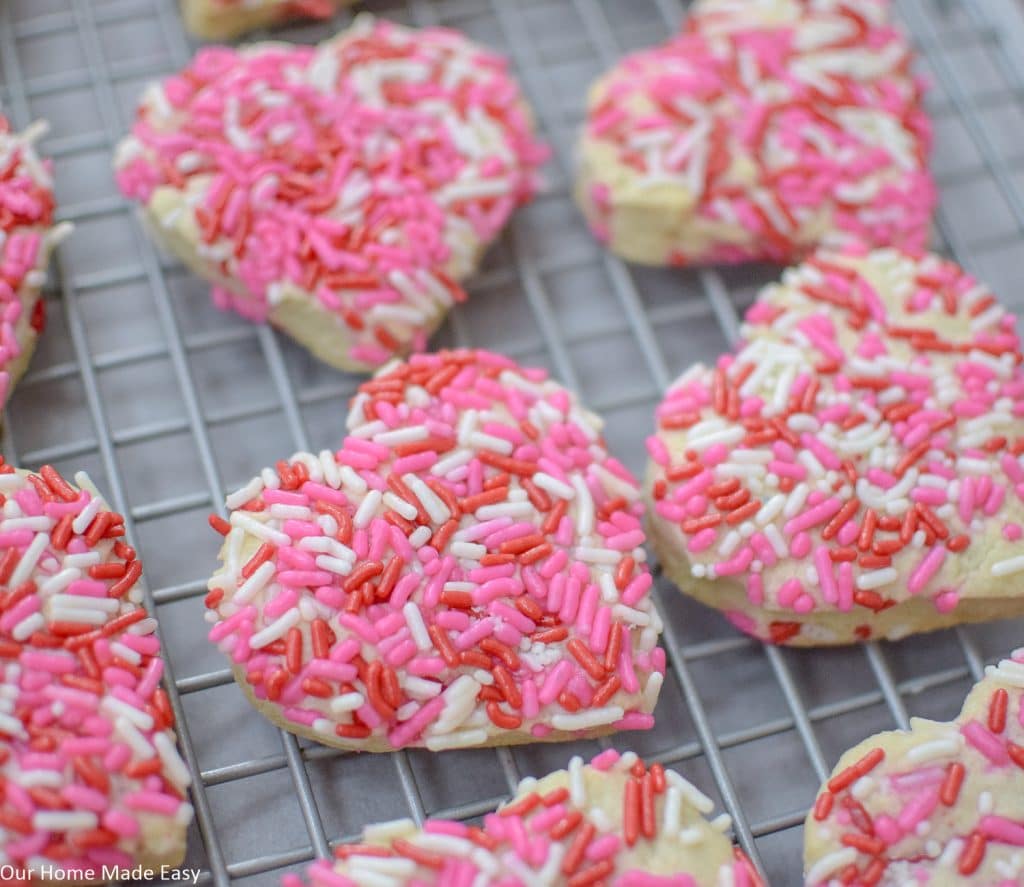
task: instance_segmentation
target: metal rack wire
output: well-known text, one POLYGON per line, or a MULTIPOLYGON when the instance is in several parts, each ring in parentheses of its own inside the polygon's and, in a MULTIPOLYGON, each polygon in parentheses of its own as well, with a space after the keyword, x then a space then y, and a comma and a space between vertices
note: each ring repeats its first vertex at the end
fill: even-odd
MULTIPOLYGON (((43 147, 56 160, 60 214, 79 228, 59 253, 48 299, 52 324, 5 420, 4 455, 22 464, 88 469, 121 511, 147 565, 148 603, 159 615, 168 663, 168 685, 186 761, 194 773, 196 818, 187 864, 201 868, 203 884, 276 884, 281 874, 357 833, 365 822, 402 815, 470 818, 495 806, 521 776, 562 766, 573 752, 593 753, 596 744, 453 753, 358 756, 300 742, 272 728, 249 708, 205 634, 201 599, 215 553, 203 516, 260 466, 298 448, 331 446, 340 435, 346 399, 359 380, 324 369, 273 332, 212 311, 203 285, 148 244, 112 183, 108 158, 144 82, 183 65, 191 52, 171 0, 8 0, 0 5, 0 100, 17 124, 47 116, 55 128, 43 147)), ((456 26, 511 55, 556 154, 546 192, 519 216, 439 339, 498 348, 526 362, 545 364, 608 418, 608 440, 634 470, 642 468, 642 444, 659 391, 692 360, 711 358, 735 339, 739 314, 773 269, 684 272, 633 269, 598 250, 568 200, 572 146, 587 82, 628 49, 656 42, 679 23, 686 5, 678 0, 399 0, 366 4, 375 12, 414 23, 456 26)), ((609 740, 676 767, 719 799, 734 819, 736 837, 776 886, 800 882, 801 822, 822 778, 840 752, 873 730, 907 724, 910 714, 951 717, 984 662, 1019 644, 1021 622, 970 628, 889 644, 835 651, 795 652, 761 647, 659 582, 670 668, 654 731, 609 740)), ((897 5, 936 84, 929 101, 939 137, 935 166, 944 190, 936 243, 987 279, 1012 306, 1024 309, 1015 281, 1024 256, 1024 16, 1013 0, 905 0, 897 5)), ((300 26, 290 35, 307 42, 327 33, 327 26, 300 26)))

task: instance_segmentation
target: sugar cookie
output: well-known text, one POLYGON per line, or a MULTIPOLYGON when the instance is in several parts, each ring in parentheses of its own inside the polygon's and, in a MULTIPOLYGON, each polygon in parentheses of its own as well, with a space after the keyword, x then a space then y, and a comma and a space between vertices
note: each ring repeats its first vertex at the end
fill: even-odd
POLYGON ((211 519, 226 537, 220 569, 210 582, 211 637, 231 659, 237 677, 261 712, 286 729, 329 744, 378 751, 421 745, 433 750, 590 736, 621 729, 648 729, 664 675, 665 653, 656 645, 662 625, 650 598, 638 486, 627 470, 608 453, 600 436, 601 422, 541 370, 523 369, 507 358, 480 350, 421 355, 386 369, 359 389, 348 417, 348 435, 337 452, 301 453, 266 470, 227 500, 231 520, 211 519))

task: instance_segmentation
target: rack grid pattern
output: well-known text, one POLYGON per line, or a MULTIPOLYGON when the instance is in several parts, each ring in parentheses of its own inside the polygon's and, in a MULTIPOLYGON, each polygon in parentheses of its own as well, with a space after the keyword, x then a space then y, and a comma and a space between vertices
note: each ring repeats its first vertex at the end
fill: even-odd
MULTIPOLYGON (((167 679, 185 759, 194 773, 196 818, 186 865, 202 868, 202 884, 276 884, 281 874, 357 835, 365 823, 399 816, 475 818, 502 800, 522 777, 563 766, 572 753, 592 754, 602 742, 433 754, 354 755, 302 742, 273 728, 245 703, 221 657, 205 640, 202 597, 217 547, 204 516, 260 467, 295 450, 335 445, 341 432, 346 401, 359 379, 326 369, 274 333, 212 310, 203 284, 149 245, 113 183, 108 160, 144 83, 184 64, 191 52, 172 0, 8 0, 0 4, 0 101, 17 125, 46 117, 54 127, 43 148, 56 161, 60 217, 76 222, 77 232, 59 251, 47 296, 51 325, 4 421, 5 457, 30 468, 49 461, 66 470, 87 469, 119 508, 147 566, 147 601, 159 617, 168 666, 167 679)), ((736 339, 739 315, 774 269, 750 268, 687 272, 631 268, 598 250, 568 200, 573 145, 587 83, 626 51, 661 40, 686 14, 680 0, 396 0, 367 4, 374 12, 418 25, 449 24, 510 54, 555 153, 546 189, 517 219, 470 288, 473 298, 457 310, 435 342, 496 347, 527 363, 546 365, 608 418, 608 442, 638 472, 657 394, 690 362, 711 359, 736 339)), ((762 647, 658 581, 670 666, 654 731, 604 740, 675 767, 716 798, 733 817, 736 838, 775 886, 800 882, 801 823, 820 783, 841 751, 874 730, 907 725, 910 716, 951 717, 984 663, 1019 645, 1021 622, 954 630, 902 642, 832 651, 798 652, 762 647)), ((934 166, 944 192, 935 245, 989 281, 1014 308, 1024 309, 1018 278, 1024 256, 1024 18, 1014 0, 902 0, 897 4, 934 84, 928 103, 939 136, 934 166)), ((308 42, 329 32, 323 25, 293 27, 287 35, 308 42)))

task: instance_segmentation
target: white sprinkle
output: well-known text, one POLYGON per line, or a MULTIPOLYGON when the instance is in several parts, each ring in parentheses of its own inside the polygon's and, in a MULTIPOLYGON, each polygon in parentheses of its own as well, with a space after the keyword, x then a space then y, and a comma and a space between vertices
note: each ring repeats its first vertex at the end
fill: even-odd
POLYGON ((572 485, 576 492, 577 502, 576 528, 578 536, 587 536, 593 531, 594 523, 594 502, 582 476, 575 474, 571 478, 572 485))
POLYGON ((378 490, 374 489, 368 491, 359 506, 353 518, 354 527, 361 529, 366 527, 371 521, 375 515, 383 500, 383 494, 378 490))
POLYGON ((962 472, 974 474, 987 475, 991 474, 992 469, 990 463, 986 460, 968 457, 961 457, 957 459, 957 468, 962 472))
POLYGON ((714 802, 690 782, 674 770, 665 770, 666 780, 679 791, 686 802, 700 813, 706 816, 714 810, 714 802))
POLYGON ((666 794, 666 800, 663 812, 663 825, 662 830, 667 833, 671 833, 678 829, 681 809, 682 797, 680 789, 674 785, 668 787, 666 794))
POLYGON ((787 495, 779 493, 768 499, 757 513, 754 519, 757 524, 763 526, 773 520, 782 510, 787 500, 787 495))
POLYGON ((403 608, 403 613, 412 638, 418 649, 422 651, 430 649, 432 645, 427 629, 418 605, 412 601, 408 601, 403 608))
POLYGON ((32 820, 33 828, 39 832, 62 832, 95 829, 98 824, 98 818, 96 813, 88 811, 48 811, 35 813, 32 820))
POLYGON ((938 866, 945 868, 950 868, 958 861, 965 843, 962 838, 954 838, 947 844, 945 849, 937 861, 938 866))
POLYGON ((389 490, 383 494, 383 503, 390 508, 398 513, 407 520, 414 520, 417 516, 418 512, 415 506, 406 500, 401 498, 389 490))
POLYGON ((551 717, 551 724, 557 730, 567 732, 590 729, 600 726, 610 724, 622 719, 625 711, 619 706, 612 705, 587 710, 572 714, 556 714, 551 717))
POLYGON ((408 675, 400 682, 403 688, 412 698, 424 700, 432 698, 438 695, 443 689, 443 685, 435 681, 424 679, 416 676, 408 675))
POLYGON ((23 737, 27 735, 20 720, 8 714, 0 712, 0 732, 12 736, 23 737))
POLYGON ((487 731, 483 729, 472 729, 470 730, 454 732, 442 735, 433 735, 426 738, 425 743, 427 748, 432 751, 439 751, 447 749, 476 746, 484 744, 488 737, 487 731))
POLYGON ((250 480, 248 484, 227 496, 225 500, 225 504, 228 509, 233 511, 260 495, 264 489, 264 485, 262 479, 258 476, 250 480))
POLYGON ((606 603, 615 603, 619 598, 619 592, 615 584, 613 576, 609 572, 603 571, 598 574, 598 582, 601 594, 602 601, 606 603))
POLYGON ((1024 664, 1010 660, 1002 660, 998 666, 988 666, 985 670, 986 677, 1006 683, 1012 686, 1024 688, 1024 664))
POLYGON ((698 826, 691 826, 680 831, 678 836, 679 842, 685 846, 694 846, 703 842, 704 838, 704 831, 698 826))
POLYGON ((612 612, 614 616, 622 621, 637 625, 648 625, 650 622, 650 616, 646 613, 623 604, 615 604, 612 608, 612 612))
POLYGON ((76 595, 57 593, 50 598, 49 602, 53 607, 69 608, 77 610, 99 610, 109 614, 118 610, 121 602, 115 598, 97 598, 84 595, 76 595))
POLYGON ((473 447, 483 450, 491 450, 503 455, 511 455, 514 449, 512 442, 504 438, 478 431, 474 431, 469 435, 468 442, 473 447))
POLYGON ((481 684, 473 676, 462 674, 444 692, 445 706, 440 716, 430 728, 430 732, 435 735, 447 733, 462 725, 474 711, 476 696, 480 689, 481 684))
POLYGON ((790 519, 800 512, 804 505, 810 490, 807 483, 801 482, 794 488, 788 496, 783 512, 785 518, 790 519))
POLYGON ((289 629, 297 624, 301 620, 301 615, 297 608, 293 607, 271 624, 253 635, 249 640, 249 646, 253 649, 259 649, 271 643, 275 640, 285 635, 289 629))
POLYGON ((11 575, 8 584, 9 588, 16 588, 29 579, 39 559, 51 539, 47 533, 37 533, 29 544, 11 575))
POLYGON ((643 700, 642 707, 645 712, 653 712, 664 680, 663 675, 658 672, 652 672, 649 677, 643 691, 643 700))
POLYGON ((326 485, 334 489, 338 489, 341 485, 341 473, 337 462, 333 454, 330 450, 324 449, 318 454, 318 458, 326 485))
POLYGON ((143 734, 125 717, 117 717, 114 722, 115 729, 132 749, 139 758, 149 759, 155 756, 155 751, 143 734))
POLYGON ((64 556, 63 564, 65 568, 84 569, 97 564, 101 562, 101 554, 97 551, 90 551, 84 553, 64 556))
POLYGON ((118 641, 110 643, 111 651, 134 665, 139 665, 142 660, 140 653, 118 641))
MULTIPOLYGON (((41 613, 37 612, 19 622, 10 632, 15 641, 23 641, 30 637, 33 633, 44 628, 46 624, 45 620, 41 613)), ((105 619, 101 619, 99 624, 105 621, 105 619)))
POLYGON ((1024 555, 1019 555, 1015 557, 997 562, 992 565, 991 570, 992 575, 999 576, 1004 576, 1013 574, 1024 570, 1024 555))
POLYGON ((100 704, 101 709, 115 717, 120 716, 125 718, 141 730, 148 731, 152 729, 154 723, 152 716, 115 697, 107 695, 100 704))
POLYGON ((81 577, 82 571, 76 568, 61 569, 61 571, 40 584, 38 589, 40 596, 47 597, 64 589, 74 581, 81 577))
POLYGON ((45 515, 29 517, 18 517, 6 519, 0 523, 0 532, 5 532, 19 530, 31 530, 34 532, 48 532, 54 525, 53 519, 45 515))
POLYGON ((571 500, 575 495, 575 490, 570 485, 566 484, 549 474, 544 472, 537 472, 532 479, 536 486, 544 490, 561 499, 571 500))
POLYGON ((737 549, 741 542, 742 538, 738 530, 731 530, 726 535, 718 548, 718 553, 723 559, 731 556, 733 552, 737 549))
POLYGON ((239 604, 245 604, 266 587, 274 577, 277 567, 273 562, 269 561, 259 566, 249 578, 240 585, 232 597, 232 602, 239 604))
POLYGON ((898 577, 898 573, 896 569, 892 567, 884 568, 863 573, 857 577, 856 584, 858 589, 865 590, 875 589, 894 581, 898 577))
POLYGON ((478 519, 484 521, 502 517, 523 518, 531 518, 535 513, 533 506, 527 501, 518 502, 511 501, 480 506, 475 513, 478 519))
POLYGON ((422 524, 408 537, 410 545, 416 550, 426 545, 433 534, 431 528, 422 524))
POLYGON ((727 428, 694 438, 688 439, 686 443, 687 448, 699 451, 706 449, 716 444, 722 444, 728 446, 739 442, 747 434, 746 429, 739 427, 727 427, 727 428))
POLYGON ((417 425, 390 430, 375 434, 372 439, 376 443, 391 447, 426 439, 429 437, 429 429, 423 425, 417 425))
POLYGON ((451 515, 450 511, 444 503, 425 482, 416 475, 411 473, 407 473, 401 477, 413 494, 417 497, 429 516, 432 522, 436 524, 441 524, 448 520, 451 515))
POLYGON ((180 788, 187 788, 191 782, 191 775, 174 744, 165 732, 154 735, 154 745, 168 775, 173 783, 180 788))
POLYGON ((388 842, 416 831, 415 823, 410 818, 400 818, 395 820, 385 821, 369 825, 364 830, 363 835, 366 842, 381 843, 388 842))
POLYGON ((487 554, 487 549, 485 545, 458 540, 451 542, 449 547, 450 553, 457 557, 477 561, 487 554))
POLYGON ((280 479, 276 472, 270 468, 264 468, 260 473, 260 477, 266 489, 278 489, 280 486, 280 479))
POLYGON ((332 713, 337 714, 342 714, 356 710, 364 705, 366 700, 363 695, 357 692, 349 692, 331 699, 330 706, 332 713))
POLYGON ((445 476, 454 470, 466 464, 474 458, 474 453, 470 450, 463 449, 461 450, 456 450, 444 458, 435 463, 431 470, 431 474, 440 477, 445 476))
POLYGON ((353 550, 336 539, 325 536, 305 536, 298 541, 297 547, 304 550, 328 554, 340 559, 354 561, 356 556, 353 550))
POLYGON ((583 759, 579 756, 575 756, 570 760, 568 768, 570 797, 572 805, 578 809, 583 808, 586 803, 586 795, 585 782, 583 774, 583 759))
MULTIPOLYGON (((434 850, 441 853, 457 853, 467 856, 477 848, 474 843, 463 838, 458 838, 454 835, 446 835, 432 834, 428 832, 422 832, 411 840, 418 847, 422 847, 427 850, 434 850)), ((528 782, 524 778, 523 783, 528 782)))
POLYGON ((96 516, 103 507, 104 503, 102 499, 98 497, 93 497, 86 505, 80 513, 76 516, 72 522, 72 529, 74 533, 79 535, 84 534, 96 516))
POLYGON ((710 827, 714 830, 723 833, 729 830, 732 825, 732 820, 730 815, 726 813, 722 813, 709 822, 710 827))
POLYGON ((763 531, 765 537, 778 557, 783 558, 787 557, 788 550, 786 545, 777 526, 773 524, 768 524, 763 531))
POLYGON ((339 575, 347 575, 351 572, 353 564, 350 560, 338 558, 327 554, 320 554, 315 559, 315 565, 326 571, 339 575))
POLYGON ((244 531, 276 546, 285 546, 291 544, 291 539, 286 534, 251 516, 247 512, 235 511, 230 515, 230 523, 244 531))
POLYGON ((959 735, 950 738, 934 740, 912 748, 906 753, 905 757, 909 763, 918 764, 956 756, 962 747, 963 743, 959 735))
POLYGON ((856 861, 858 851, 850 846, 828 854, 820 859, 807 871, 805 879, 808 884, 817 884, 825 882, 829 876, 856 861))
POLYGON ((356 495, 360 496, 367 492, 368 486, 366 482, 348 465, 342 465, 339 471, 341 479, 343 485, 353 490, 356 495))
POLYGON ((611 549, 585 546, 580 546, 575 549, 574 553, 577 560, 589 563, 615 565, 622 559, 622 552, 616 551, 611 549))

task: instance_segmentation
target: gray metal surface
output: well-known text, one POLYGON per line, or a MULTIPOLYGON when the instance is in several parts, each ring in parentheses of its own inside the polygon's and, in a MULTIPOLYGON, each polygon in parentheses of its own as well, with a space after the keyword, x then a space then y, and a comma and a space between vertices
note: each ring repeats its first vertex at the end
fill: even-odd
MULTIPOLYGON (((17 124, 47 117, 53 128, 43 147, 56 161, 60 214, 79 230, 59 251, 49 292, 50 327, 5 419, 4 454, 29 468, 49 461, 66 470, 85 468, 127 516, 128 531, 144 558, 149 599, 159 618, 182 746, 197 783, 188 864, 203 868, 202 883, 269 885, 369 822, 399 816, 475 817, 500 802, 520 776, 564 766, 571 753, 593 754, 598 743, 465 752, 356 756, 299 742, 271 727, 247 705, 216 650, 205 640, 202 597, 217 545, 204 520, 227 490, 296 448, 334 446, 340 438, 346 401, 359 380, 321 367, 288 341, 210 307, 206 286, 150 246, 113 184, 109 158, 145 82, 181 66, 193 51, 181 30, 174 0, 1 0, 0 5, 0 100, 17 124)), ((629 268, 598 250, 567 197, 573 142, 587 84, 623 52, 662 40, 685 12, 680 0, 413 0, 366 4, 375 12, 415 24, 449 24, 511 55, 555 153, 544 194, 519 214, 435 344, 468 343, 504 351, 527 363, 546 365, 606 416, 610 446, 637 472, 659 391, 693 360, 713 358, 734 339, 739 316, 772 268, 685 272, 629 268)), ((737 837, 777 887, 800 883, 801 821, 824 775, 841 752, 873 731, 905 724, 909 715, 951 717, 984 663, 1023 643, 1020 622, 950 631, 903 642, 834 651, 796 652, 764 648, 660 583, 670 664, 654 732, 616 736, 610 742, 672 765, 719 800, 735 819, 737 837)), ((1011 306, 1024 310, 1024 71, 1024 21, 1014 0, 903 0, 898 4, 935 86, 928 100, 938 139, 934 165, 943 193, 935 244, 987 279, 1011 306)), ((322 25, 293 27, 287 35, 308 42, 329 32, 322 25)))

